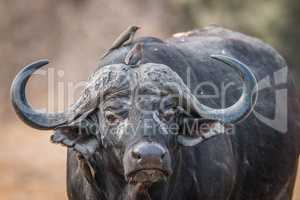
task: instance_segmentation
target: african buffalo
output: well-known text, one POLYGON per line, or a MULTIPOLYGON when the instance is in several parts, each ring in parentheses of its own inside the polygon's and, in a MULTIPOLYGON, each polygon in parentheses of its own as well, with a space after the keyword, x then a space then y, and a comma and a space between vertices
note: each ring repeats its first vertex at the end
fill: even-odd
POLYGON ((69 200, 103 200, 146 199, 207 200, 284 200, 291 199, 297 167, 297 160, 299 153, 299 104, 293 80, 282 57, 271 47, 257 39, 219 27, 212 26, 199 30, 176 34, 171 38, 164 41, 152 37, 138 38, 132 43, 114 50, 101 60, 99 66, 89 79, 81 97, 70 107, 62 113, 41 113, 33 109, 27 102, 25 95, 26 83, 34 71, 47 64, 47 60, 41 60, 27 66, 16 76, 11 89, 11 100, 17 114, 25 123, 34 128, 44 130, 54 129, 51 141, 68 146, 67 163, 67 191, 69 200), (139 62, 124 60, 137 43, 139 48, 135 57, 139 62))

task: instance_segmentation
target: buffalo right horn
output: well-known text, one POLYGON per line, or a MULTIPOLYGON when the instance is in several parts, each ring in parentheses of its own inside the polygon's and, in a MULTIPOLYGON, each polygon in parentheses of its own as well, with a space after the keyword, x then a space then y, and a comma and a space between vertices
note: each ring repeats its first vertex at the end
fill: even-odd
POLYGON ((232 68, 239 73, 241 78, 243 81, 243 91, 241 96, 237 102, 231 106, 226 108, 220 109, 215 109, 207 106, 199 102, 197 98, 192 95, 188 95, 186 98, 190 105, 192 109, 196 111, 201 116, 206 119, 218 120, 224 123, 235 123, 240 121, 249 115, 255 105, 257 97, 256 93, 258 88, 256 79, 250 68, 238 60, 228 56, 220 55, 212 55, 211 58, 212 58, 226 64, 232 68))

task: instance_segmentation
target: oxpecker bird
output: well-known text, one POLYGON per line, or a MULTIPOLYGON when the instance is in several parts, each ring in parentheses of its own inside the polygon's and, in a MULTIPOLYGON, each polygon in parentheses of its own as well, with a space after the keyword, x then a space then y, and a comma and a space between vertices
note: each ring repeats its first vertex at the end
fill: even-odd
POLYGON ((137 30, 141 28, 137 26, 129 26, 126 30, 121 33, 113 43, 110 49, 106 51, 102 57, 102 59, 106 56, 112 51, 119 48, 120 47, 131 43, 137 30))

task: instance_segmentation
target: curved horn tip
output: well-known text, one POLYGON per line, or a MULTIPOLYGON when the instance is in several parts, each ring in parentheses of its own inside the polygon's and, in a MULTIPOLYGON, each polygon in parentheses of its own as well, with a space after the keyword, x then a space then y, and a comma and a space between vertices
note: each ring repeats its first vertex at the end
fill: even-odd
POLYGON ((49 64, 49 60, 45 59, 42 59, 35 61, 27 65, 24 66, 16 76, 14 80, 17 80, 20 75, 24 73, 22 72, 28 71, 32 71, 32 70, 34 71, 48 64, 49 64))
POLYGON ((42 59, 35 61, 25 66, 25 68, 31 67, 36 68, 36 67, 39 68, 45 65, 49 64, 49 60, 47 59, 42 59))
POLYGON ((211 58, 215 60, 217 60, 221 62, 231 66, 234 65, 238 64, 238 65, 243 67, 244 68, 249 68, 246 65, 237 59, 230 56, 225 55, 221 55, 214 54, 210 55, 211 58))
POLYGON ((217 59, 221 57, 229 57, 229 56, 218 54, 211 54, 210 57, 213 58, 217 59))
POLYGON ((47 59, 41 59, 35 62, 39 62, 45 64, 49 64, 51 62, 47 59))
POLYGON ((38 60, 32 63, 35 63, 42 62, 48 64, 49 62, 49 60, 47 59, 40 59, 38 60))
POLYGON ((237 60, 232 57, 224 55, 217 54, 213 54, 209 56, 212 57, 210 58, 221 61, 222 62, 232 60, 239 61, 237 60))

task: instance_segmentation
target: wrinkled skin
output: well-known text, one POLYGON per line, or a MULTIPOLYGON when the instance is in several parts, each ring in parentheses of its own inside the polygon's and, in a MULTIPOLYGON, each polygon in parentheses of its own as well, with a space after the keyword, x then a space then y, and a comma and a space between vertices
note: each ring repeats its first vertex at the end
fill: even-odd
MULTIPOLYGON (((241 81, 231 68, 209 58, 213 54, 226 54, 248 65, 258 81, 268 76, 272 77, 274 72, 287 66, 279 54, 267 45, 253 38, 218 27, 211 27, 206 29, 183 34, 165 41, 150 37, 138 39, 135 43, 143 43, 143 58, 138 67, 124 65, 124 59, 134 44, 114 50, 102 60, 99 67, 89 79, 89 83, 103 94, 100 100, 85 105, 84 112, 72 117, 72 121, 56 128, 51 141, 68 146, 67 179, 68 199, 73 200, 95 199, 122 200, 150 200, 181 199, 191 200, 198 199, 213 200, 217 199, 246 200, 291 199, 294 183, 299 152, 299 105, 292 79, 288 77, 288 131, 284 134, 259 121, 253 113, 236 125, 234 134, 221 134, 190 147, 179 144, 177 138, 178 134, 182 134, 180 127, 182 118, 198 119, 203 117, 192 110, 189 112, 165 86, 172 81, 162 81, 155 76, 147 76, 147 69, 150 74, 156 73, 160 76, 181 77, 173 81, 178 83, 181 79, 193 92, 201 82, 209 81, 219 86, 225 81, 234 83, 226 92, 225 106, 233 105, 239 98, 241 81), (170 124, 179 124, 179 129, 168 128, 170 124), (103 79, 103 85, 96 88, 96 82, 103 79), (83 129, 82 122, 86 123, 83 129)), ((259 91, 255 111, 272 118, 275 111, 275 85, 259 91)), ((204 104, 216 108, 221 106, 220 98, 200 99, 204 104)), ((203 119, 203 122, 214 125, 218 123, 215 119, 203 119)), ((96 93, 85 93, 89 100, 96 93)), ((84 98, 78 106, 83 105, 84 98)))

